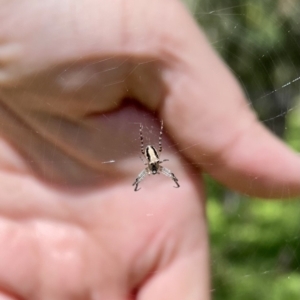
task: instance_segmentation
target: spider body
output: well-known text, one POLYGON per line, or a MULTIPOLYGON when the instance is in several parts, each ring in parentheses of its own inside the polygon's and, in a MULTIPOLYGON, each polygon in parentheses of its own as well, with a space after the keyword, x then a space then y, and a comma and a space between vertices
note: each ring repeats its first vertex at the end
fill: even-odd
POLYGON ((154 175, 162 173, 166 176, 172 178, 176 185, 176 188, 179 188, 181 186, 178 184, 178 180, 176 177, 170 170, 166 168, 161 165, 164 161, 168 161, 169 160, 165 159, 161 161, 159 157, 159 154, 162 150, 162 138, 163 122, 161 122, 161 128, 159 138, 159 147, 158 152, 155 147, 151 145, 149 145, 144 149, 142 130, 142 125, 140 125, 140 135, 141 147, 141 151, 145 158, 146 158, 147 162, 145 163, 146 167, 138 176, 132 186, 136 185, 134 191, 139 191, 138 186, 141 181, 147 176, 145 175, 154 175))

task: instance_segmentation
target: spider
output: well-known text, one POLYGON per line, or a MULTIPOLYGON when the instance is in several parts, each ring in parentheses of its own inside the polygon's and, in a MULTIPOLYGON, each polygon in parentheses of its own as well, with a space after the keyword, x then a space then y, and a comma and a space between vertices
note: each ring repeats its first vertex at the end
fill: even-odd
MULTIPOLYGON (((176 185, 175 188, 179 188, 181 186, 178 184, 178 180, 176 177, 170 170, 166 168, 161 165, 164 161, 168 161, 168 159, 160 160, 158 153, 155 147, 151 145, 148 145, 144 150, 143 136, 142 131, 143 127, 140 123, 140 136, 141 148, 141 152, 148 162, 144 163, 146 167, 137 177, 135 181, 132 185, 136 185, 134 191, 139 191, 138 186, 145 177, 147 175, 153 175, 162 173, 163 174, 168 177, 172 178, 176 185)), ((161 121, 161 127, 159 137, 159 147, 158 149, 160 153, 162 150, 162 139, 163 121, 161 121)))

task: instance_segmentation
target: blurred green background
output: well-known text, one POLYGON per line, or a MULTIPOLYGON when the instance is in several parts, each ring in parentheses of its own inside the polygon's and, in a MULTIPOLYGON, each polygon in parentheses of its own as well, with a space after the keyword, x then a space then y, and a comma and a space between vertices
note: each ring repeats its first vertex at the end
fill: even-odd
MULTIPOLYGON (((211 44, 227 63, 243 87, 250 106, 253 106, 262 122, 294 149, 300 152, 300 1, 296 0, 247 0, 183 0, 188 6, 195 18, 206 33, 211 44)), ((271 200, 252 199, 225 189, 209 177, 205 177, 208 189, 208 202, 207 211, 210 227, 210 236, 212 248, 212 273, 213 281, 212 294, 214 300, 238 300, 271 299, 300 300, 300 204, 299 199, 271 200)))

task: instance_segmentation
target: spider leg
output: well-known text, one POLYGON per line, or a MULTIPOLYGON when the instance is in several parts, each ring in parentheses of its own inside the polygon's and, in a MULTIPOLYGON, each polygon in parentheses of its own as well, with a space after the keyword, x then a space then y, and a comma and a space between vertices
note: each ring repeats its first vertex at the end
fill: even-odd
POLYGON ((144 179, 147 174, 148 174, 147 169, 144 169, 137 177, 135 181, 132 185, 134 186, 135 184, 135 188, 134 191, 137 191, 141 189, 138 189, 138 186, 140 182, 144 179))
POLYGON ((163 151, 162 150, 162 140, 163 126, 163 122, 161 119, 161 127, 159 137, 159 152, 163 151))
POLYGON ((142 131, 143 127, 141 123, 140 125, 140 140, 141 152, 144 156, 145 155, 143 139, 143 135, 142 131))
POLYGON ((176 186, 173 187, 178 188, 180 187, 180 186, 178 182, 178 180, 174 174, 175 173, 173 173, 168 169, 162 166, 161 165, 159 169, 161 173, 168 177, 172 178, 176 185, 176 186))
POLYGON ((162 163, 166 161, 169 161, 169 159, 165 159, 161 161, 158 162, 161 163, 162 163))
POLYGON ((144 161, 143 157, 141 155, 140 158, 142 161, 144 165, 148 165, 148 163, 144 161))

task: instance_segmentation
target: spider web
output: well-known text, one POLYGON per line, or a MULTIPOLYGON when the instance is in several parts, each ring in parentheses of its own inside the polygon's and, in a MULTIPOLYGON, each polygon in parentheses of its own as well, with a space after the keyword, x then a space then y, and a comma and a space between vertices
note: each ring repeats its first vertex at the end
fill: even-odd
MULTIPOLYGON (((187 0, 186 3, 199 23, 204 29, 212 45, 222 56, 242 85, 249 101, 257 113, 261 121, 295 150, 300 151, 300 98, 299 94, 300 80, 300 69, 299 42, 300 28, 299 23, 300 3, 296 1, 229 1, 187 0)), ((272 202, 256 201, 227 190, 207 177, 208 191, 208 212, 212 250, 213 299, 245 299, 300 299, 300 236, 299 223, 300 203, 295 201, 272 202)))
MULTIPOLYGON (((256 111, 261 121, 295 150, 300 151, 300 98, 299 94, 300 80, 300 46, 299 42, 300 28, 299 24, 300 2, 293 0, 267 0, 263 1, 253 0, 240 1, 236 0, 185 0, 195 18, 205 31, 212 45, 224 59, 243 87, 249 103, 256 111)), ((256 201, 228 190, 218 184, 209 177, 205 177, 208 189, 208 212, 212 250, 211 258, 213 283, 212 292, 214 300, 290 299, 300 299, 300 231, 299 226, 300 204, 295 201, 272 202, 256 201)), ((113 115, 102 114, 108 121, 108 125, 101 124, 91 118, 89 125, 78 128, 71 122, 62 123, 65 119, 53 120, 47 118, 47 127, 61 136, 61 146, 67 154, 73 154, 76 159, 79 150, 90 159, 92 149, 97 149, 90 160, 79 162, 88 166, 93 166, 98 162, 95 172, 106 166, 108 171, 127 154, 132 155, 132 147, 124 138, 123 117, 117 125, 113 115), (107 132, 107 136, 97 137, 96 132, 107 132), (124 141, 120 152, 119 140, 124 141), (100 154, 103 159, 99 162, 100 154)), ((112 95, 137 68, 145 67, 143 75, 148 76, 147 64, 156 62, 151 60, 133 64, 128 57, 122 58, 109 57, 97 62, 73 64, 61 70, 60 77, 64 91, 78 86, 77 78, 69 70, 80 76, 81 87, 91 88, 89 101, 78 101, 87 112, 99 102, 98 88, 109 89, 112 95), (115 69, 118 74, 114 76, 115 69)), ((130 132, 126 134, 128 140, 136 140, 137 154, 139 150, 139 141, 138 130, 141 118, 149 119, 147 112, 138 119, 131 119, 130 132)), ((149 123, 143 123, 145 136, 145 145, 158 142, 159 129, 149 123)), ((55 156, 60 146, 57 142, 49 151, 46 146, 40 156, 45 157, 46 169, 59 159, 55 156)), ((69 111, 73 104, 70 99, 64 106, 58 101, 59 112, 69 111)), ((62 157, 60 165, 76 166, 62 157)), ((184 151, 176 145, 166 145, 180 152, 184 151)), ((153 99, 160 92, 153 89, 153 99)), ((131 166, 125 165, 124 168, 127 173, 131 166)), ((87 171, 89 178, 95 176, 87 171)), ((47 136, 47 132, 42 132, 41 136, 47 136)), ((76 184, 82 177, 76 177, 76 184)), ((36 119, 33 127, 39 124, 36 119)), ((137 175, 133 171, 132 178, 137 175)), ((48 105, 54 107, 53 102, 48 105)), ((47 79, 49 74, 44 74, 47 79)), ((114 103, 117 108, 119 103, 114 103)))

